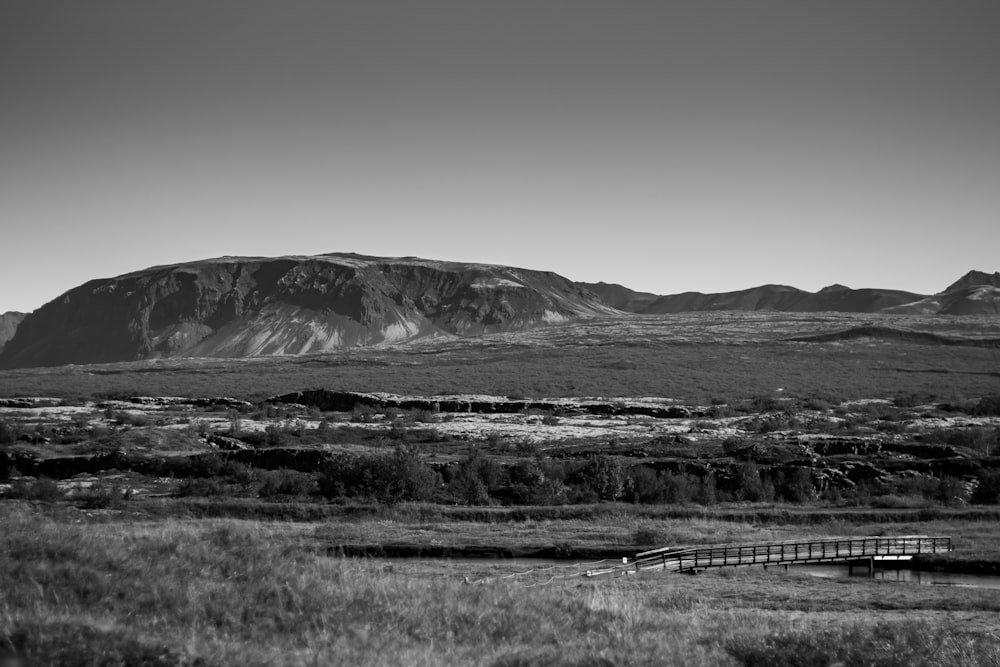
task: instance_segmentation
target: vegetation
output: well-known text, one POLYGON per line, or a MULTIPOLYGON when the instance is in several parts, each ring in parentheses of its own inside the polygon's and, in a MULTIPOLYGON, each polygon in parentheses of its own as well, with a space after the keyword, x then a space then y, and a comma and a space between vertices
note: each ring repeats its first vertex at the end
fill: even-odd
POLYGON ((437 665, 811 665, 839 663, 849 665, 994 665, 1000 655, 1000 642, 982 625, 954 622, 956 609, 980 616, 1000 611, 990 592, 930 587, 894 587, 861 581, 829 582, 750 570, 685 577, 658 575, 533 587, 502 583, 471 585, 462 582, 485 566, 465 563, 446 568, 432 563, 328 558, 317 553, 310 534, 286 525, 236 521, 83 522, 19 505, 0 515, 0 650, 22 656, 35 665, 215 665, 412 664, 437 665), (864 617, 812 612, 864 610, 864 617))

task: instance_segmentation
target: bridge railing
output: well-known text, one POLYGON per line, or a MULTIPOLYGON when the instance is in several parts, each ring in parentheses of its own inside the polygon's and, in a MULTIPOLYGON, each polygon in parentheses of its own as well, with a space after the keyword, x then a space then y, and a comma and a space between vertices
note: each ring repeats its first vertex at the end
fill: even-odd
POLYGON ((719 545, 656 549, 637 554, 633 563, 636 569, 665 569, 677 571, 735 565, 772 564, 786 564, 876 558, 896 558, 952 551, 951 537, 923 536, 899 536, 895 537, 832 538, 803 541, 742 545, 719 545))

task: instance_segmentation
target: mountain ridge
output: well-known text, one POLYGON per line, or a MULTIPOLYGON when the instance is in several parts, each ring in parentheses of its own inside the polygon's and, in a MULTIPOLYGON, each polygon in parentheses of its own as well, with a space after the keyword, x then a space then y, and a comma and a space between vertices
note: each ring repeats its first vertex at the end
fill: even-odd
POLYGON ((771 284, 725 293, 686 292, 667 296, 635 291, 619 284, 574 282, 553 272, 482 263, 468 263, 408 257, 387 258, 348 253, 267 257, 226 256, 151 267, 109 278, 94 279, 72 289, 29 314, 11 312, 0 316, 0 368, 96 363, 179 357, 238 357, 306 354, 362 346, 399 344, 425 337, 452 336, 459 337, 514 331, 596 317, 621 317, 629 313, 652 315, 705 311, 834 312, 932 315, 1000 315, 1000 274, 972 270, 936 295, 872 288, 853 289, 836 283, 813 293, 786 285, 771 284))
MULTIPOLYGON (((648 293, 635 292, 619 285, 613 285, 614 291, 592 290, 617 308, 639 314, 654 315, 690 312, 714 311, 836 312, 901 314, 986 315, 1000 314, 1000 272, 990 274, 979 271, 971 271, 943 291, 931 296, 900 290, 872 288, 850 288, 840 284, 829 285, 814 293, 787 285, 768 284, 730 292, 706 293, 693 291, 657 296, 650 301, 648 293)), ((583 283, 586 287, 603 284, 583 283)))
POLYGON ((593 294, 555 273, 494 265, 435 261, 416 258, 379 258, 347 253, 335 254, 265 258, 224 257, 153 267, 111 278, 92 280, 71 290, 25 317, 0 355, 0 367, 47 366, 74 363, 94 363, 180 356, 233 357, 312 353, 363 345, 393 344, 427 336, 463 336, 522 329, 595 316, 620 314, 593 294))

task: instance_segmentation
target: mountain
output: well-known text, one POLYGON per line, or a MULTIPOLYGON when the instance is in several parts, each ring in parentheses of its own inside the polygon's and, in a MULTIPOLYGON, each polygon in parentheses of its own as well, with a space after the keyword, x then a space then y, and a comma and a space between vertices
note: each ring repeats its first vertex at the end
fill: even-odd
POLYGON ((658 295, 645 292, 637 292, 619 284, 602 282, 594 283, 577 282, 576 284, 599 296, 604 303, 616 309, 628 312, 641 312, 650 304, 657 299, 658 295))
POLYGON ((961 289, 965 289, 982 286, 996 287, 1000 288, 1000 271, 990 274, 976 270, 972 270, 947 288, 943 293, 946 293, 961 289))
POLYGON ((869 313, 920 299, 921 295, 900 291, 872 289, 851 289, 837 284, 814 293, 783 285, 765 285, 740 291, 710 294, 691 292, 660 297, 640 311, 645 314, 662 314, 697 311, 717 311, 726 310, 749 311, 811 312, 831 311, 869 313))
POLYGON ((661 296, 643 310, 644 314, 664 314, 695 311, 744 310, 787 310, 801 299, 804 292, 795 288, 781 285, 766 285, 739 291, 724 293, 705 294, 698 292, 689 292, 673 295, 661 296))
POLYGON ((26 314, 12 311, 0 314, 0 353, 3 350, 6 344, 14 335, 20 323, 26 316, 26 314))
POLYGON ((988 315, 1000 314, 1000 272, 988 273, 974 270, 967 273, 940 293, 886 309, 885 312, 900 314, 988 315))
POLYGON ((152 268, 108 279, 93 280, 62 295, 26 317, 0 355, 0 368, 95 363, 166 357, 234 357, 312 353, 362 345, 402 342, 425 336, 462 336, 517 330, 575 319, 621 313, 601 302, 596 295, 553 273, 490 265, 434 261, 415 258, 383 258, 336 253, 323 255, 269 258, 229 257, 152 268))
POLYGON ((991 315, 1000 314, 1000 288, 987 285, 979 285, 970 287, 961 287, 949 290, 940 294, 930 296, 908 303, 886 309, 882 312, 896 314, 932 314, 955 315, 991 315))

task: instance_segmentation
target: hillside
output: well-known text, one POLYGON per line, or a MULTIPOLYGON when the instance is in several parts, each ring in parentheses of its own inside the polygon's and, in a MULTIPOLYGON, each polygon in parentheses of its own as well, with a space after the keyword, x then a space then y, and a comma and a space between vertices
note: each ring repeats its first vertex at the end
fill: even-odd
POLYGON ((557 274, 502 266, 432 261, 414 258, 381 258, 347 254, 269 258, 228 257, 152 268, 112 278, 91 281, 71 290, 26 317, 0 355, 0 368, 94 363, 168 357, 237 357, 304 354, 360 346, 401 342, 428 336, 464 336, 518 330, 580 318, 618 313, 590 293, 557 274))
POLYGON ((637 292, 619 284, 602 282, 594 283, 577 282, 576 284, 592 292, 601 298, 604 303, 614 308, 627 312, 641 312, 659 297, 655 294, 644 292, 637 292))

